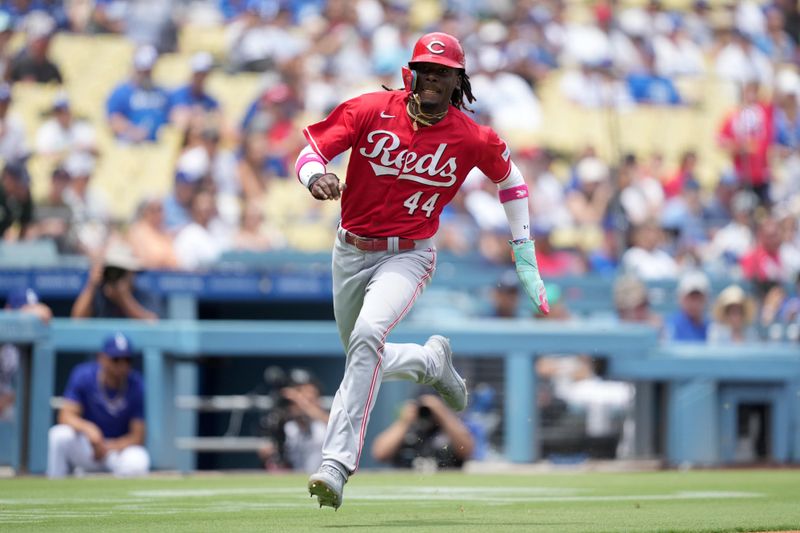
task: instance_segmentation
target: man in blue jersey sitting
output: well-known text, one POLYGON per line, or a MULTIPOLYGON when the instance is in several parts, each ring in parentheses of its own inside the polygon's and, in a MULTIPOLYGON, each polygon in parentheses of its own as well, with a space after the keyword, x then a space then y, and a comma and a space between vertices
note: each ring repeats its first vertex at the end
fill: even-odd
POLYGON ((198 120, 215 123, 220 120, 220 106, 218 101, 207 92, 206 81, 215 64, 213 58, 209 52, 196 52, 191 59, 191 76, 188 82, 171 93, 169 99, 170 121, 182 130, 198 120))
POLYGON ((110 127, 117 140, 126 143, 155 142, 161 127, 167 123, 169 114, 169 93, 153 81, 152 72, 158 58, 158 53, 153 46, 143 46, 136 50, 133 59, 134 71, 130 79, 119 84, 113 91, 106 103, 106 108, 110 127))
POLYGON ((131 368, 133 348, 129 339, 122 333, 116 333, 106 338, 96 361, 80 364, 72 371, 64 393, 64 403, 58 414, 58 424, 49 430, 47 475, 51 478, 66 477, 71 471, 80 472, 106 471, 120 477, 143 475, 149 471, 150 459, 144 445, 145 437, 143 381, 141 374, 131 368))

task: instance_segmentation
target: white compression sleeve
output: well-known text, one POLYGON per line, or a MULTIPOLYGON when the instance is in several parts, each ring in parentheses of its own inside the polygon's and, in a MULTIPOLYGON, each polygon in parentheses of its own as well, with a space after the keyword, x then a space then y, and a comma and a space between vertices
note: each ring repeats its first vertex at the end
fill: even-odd
POLYGON ((512 240, 530 239, 530 218, 528 198, 528 188, 520 171, 516 165, 512 161, 510 174, 502 181, 497 184, 499 192, 499 197, 505 211, 511 231, 512 236, 512 240))
POLYGON ((324 160, 314 151, 310 145, 307 145, 300 153, 297 158, 295 167, 298 179, 304 186, 308 187, 309 179, 314 175, 320 173, 324 174, 326 171, 324 160))

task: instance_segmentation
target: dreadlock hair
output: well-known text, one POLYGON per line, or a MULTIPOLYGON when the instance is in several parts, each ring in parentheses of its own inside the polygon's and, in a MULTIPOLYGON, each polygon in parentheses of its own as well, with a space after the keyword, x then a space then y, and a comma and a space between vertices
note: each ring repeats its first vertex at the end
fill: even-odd
MULTIPOLYGON (((451 96, 450 104, 461 110, 468 111, 473 113, 475 112, 466 105, 468 103, 472 103, 476 101, 476 99, 472 92, 469 77, 463 69, 460 69, 460 85, 455 88, 451 96), (464 103, 465 98, 467 103, 464 103)), ((389 91, 394 90, 383 84, 380 86, 385 90, 389 91)))
POLYGON ((468 76, 465 71, 462 70, 460 74, 461 81, 459 86, 455 88, 451 96, 451 104, 457 108, 474 113, 475 112, 466 105, 468 103, 472 103, 476 101, 471 89, 471 84, 468 76), (466 98, 467 103, 464 102, 466 98))

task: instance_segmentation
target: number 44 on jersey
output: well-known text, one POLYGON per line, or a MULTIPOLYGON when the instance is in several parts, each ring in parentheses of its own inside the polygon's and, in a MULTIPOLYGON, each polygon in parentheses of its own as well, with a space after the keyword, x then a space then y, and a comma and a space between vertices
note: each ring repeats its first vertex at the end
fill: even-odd
POLYGON ((436 202, 441 194, 437 193, 433 194, 428 200, 423 203, 421 207, 418 205, 422 197, 423 191, 418 191, 410 196, 404 201, 403 205, 408 208, 408 214, 413 215, 419 207, 420 210, 426 213, 425 217, 429 218, 435 208, 436 202))

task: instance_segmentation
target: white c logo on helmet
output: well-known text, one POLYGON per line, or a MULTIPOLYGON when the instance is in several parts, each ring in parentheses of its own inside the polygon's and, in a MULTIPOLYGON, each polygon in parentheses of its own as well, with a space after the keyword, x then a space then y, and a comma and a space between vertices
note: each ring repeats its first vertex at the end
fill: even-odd
POLYGON ((437 40, 433 40, 426 45, 426 47, 431 53, 436 54, 440 54, 444 53, 445 49, 445 44, 441 41, 437 40), (438 44, 438 47, 433 47, 438 44))

